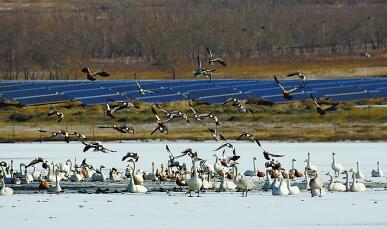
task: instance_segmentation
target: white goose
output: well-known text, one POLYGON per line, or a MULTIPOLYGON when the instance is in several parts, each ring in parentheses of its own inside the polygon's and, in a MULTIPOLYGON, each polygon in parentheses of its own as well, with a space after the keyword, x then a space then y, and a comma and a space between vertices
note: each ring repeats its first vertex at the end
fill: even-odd
POLYGON ((359 166, 359 162, 356 162, 356 178, 359 179, 364 179, 364 174, 360 171, 359 166))
POLYGON ((332 156, 333 160, 331 166, 332 169, 334 170, 336 178, 338 175, 339 177, 340 172, 345 170, 342 164, 336 162, 335 155, 335 154, 333 151, 332 156))
POLYGON ((364 184, 356 181, 356 175, 355 173, 351 168, 350 172, 352 172, 352 177, 353 181, 350 189, 352 193, 353 192, 362 192, 366 191, 366 188, 364 184))
POLYGON ((200 193, 200 189, 202 186, 202 181, 198 176, 196 166, 196 160, 198 160, 194 158, 193 160, 192 158, 192 169, 193 173, 190 179, 187 180, 188 189, 189 191, 190 197, 192 197, 191 192, 197 190, 198 192, 198 197, 200 193))
POLYGON ((59 170, 56 170, 55 173, 55 183, 56 185, 52 187, 51 186, 50 192, 59 193, 63 190, 62 189, 59 182, 60 182, 59 175, 59 170))
POLYGON ((380 166, 379 160, 378 162, 377 160, 377 170, 372 170, 371 174, 373 178, 374 177, 383 177, 384 175, 384 174, 380 166))
MULTIPOLYGON (((0 180, 0 196, 12 196, 13 194, 13 189, 5 186, 5 183, 3 177, 1 177, 0 180)), ((4 172, 3 174, 5 175, 4 172)))
POLYGON ((96 182, 97 181, 104 182, 106 181, 106 177, 105 177, 103 172, 102 169, 105 168, 103 165, 101 165, 99 170, 97 172, 93 173, 92 178, 91 176, 92 181, 96 182))
POLYGON ((148 191, 148 190, 145 186, 141 185, 136 185, 134 181, 134 177, 135 163, 132 159, 128 160, 133 163, 133 168, 129 168, 129 172, 130 174, 131 172, 130 181, 127 187, 127 190, 132 193, 144 193, 148 191))
POLYGON ((346 189, 345 185, 339 182, 335 182, 335 179, 333 175, 329 172, 325 175, 330 176, 330 182, 328 186, 328 191, 338 192, 342 192, 346 191, 346 189))
POLYGON ((256 157, 253 157, 253 170, 247 170, 244 172, 244 176, 254 177, 257 176, 256 163, 256 159, 257 161, 256 157))

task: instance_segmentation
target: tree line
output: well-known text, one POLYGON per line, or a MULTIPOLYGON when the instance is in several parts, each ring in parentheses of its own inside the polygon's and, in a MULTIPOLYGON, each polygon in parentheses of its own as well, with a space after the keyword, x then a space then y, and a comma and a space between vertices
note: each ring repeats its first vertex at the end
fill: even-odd
POLYGON ((0 10, 0 78, 5 79, 72 79, 78 73, 80 64, 91 60, 124 63, 128 64, 147 63, 166 69, 185 62, 194 62, 197 54, 204 55, 204 48, 209 47, 219 55, 234 60, 244 60, 263 57, 325 55, 347 54, 385 50, 387 33, 387 7, 384 1, 379 0, 330 0, 326 1, 314 0, 175 0, 124 0, 108 1, 84 0, 73 7, 43 8, 34 7, 28 8, 17 7, 7 10, 0 10))

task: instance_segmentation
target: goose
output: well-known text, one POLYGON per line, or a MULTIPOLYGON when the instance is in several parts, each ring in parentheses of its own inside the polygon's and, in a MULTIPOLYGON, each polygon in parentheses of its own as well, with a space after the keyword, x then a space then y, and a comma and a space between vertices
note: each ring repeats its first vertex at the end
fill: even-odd
POLYGON ((243 113, 247 112, 254 113, 252 109, 251 108, 247 108, 244 106, 243 106, 242 102, 238 99, 234 97, 230 97, 232 98, 229 98, 222 104, 225 105, 229 103, 231 103, 233 107, 236 107, 237 108, 239 112, 243 113))
POLYGON ((285 196, 289 195, 289 191, 287 185, 287 184, 281 176, 280 181, 280 183, 278 187, 274 186, 272 190, 272 195, 277 196, 285 196))
POLYGON ((134 129, 131 125, 127 124, 121 125, 122 126, 115 124, 111 125, 113 126, 98 126, 98 128, 108 128, 113 129, 121 133, 130 133, 134 134, 135 130, 134 129))
POLYGON ((12 196, 13 194, 13 189, 5 186, 5 183, 2 175, 0 178, 0 196, 12 196))
POLYGON ((308 151, 308 157, 305 161, 306 163, 307 161, 307 163, 306 167, 308 171, 318 171, 318 169, 314 164, 313 166, 310 162, 310 154, 308 151))
POLYGON ((372 170, 371 174, 373 178, 374 177, 383 177, 384 175, 384 174, 380 166, 380 164, 378 160, 377 163, 377 168, 376 170, 372 170))
POLYGON ((63 120, 64 116, 64 114, 58 110, 56 109, 52 109, 54 110, 50 110, 48 114, 48 118, 49 117, 53 115, 55 115, 56 116, 58 120, 57 119, 57 123, 59 123, 63 120))
POLYGON ((213 151, 217 151, 225 147, 232 148, 234 148, 232 144, 230 143, 225 143, 223 144, 213 151))
POLYGON ((209 128, 208 130, 211 134, 212 137, 214 141, 226 140, 223 134, 216 129, 212 128, 209 128))
POLYGON ((114 115, 117 110, 118 112, 119 107, 112 107, 108 104, 110 103, 106 103, 106 110, 104 112, 107 116, 113 119, 115 119, 115 115, 114 115))
POLYGON ((359 179, 364 179, 364 174, 360 171, 359 166, 359 162, 356 162, 356 178, 359 179))
POLYGON ((155 92, 150 90, 144 89, 142 88, 137 80, 136 73, 136 71, 133 75, 133 79, 134 79, 138 87, 138 92, 140 95, 144 95, 148 93, 153 93, 155 92))
POLYGON ((263 188, 261 188, 265 191, 269 191, 267 190, 271 189, 271 183, 272 185, 271 179, 269 173, 270 175, 270 170, 266 170, 266 179, 263 185, 263 188))
POLYGON ((136 163, 139 159, 139 157, 138 153, 129 152, 128 151, 124 157, 123 155, 122 161, 124 161, 128 158, 132 158, 136 163))
POLYGON ((172 120, 180 117, 184 119, 187 123, 191 123, 190 122, 186 114, 179 110, 169 112, 166 110, 160 107, 160 105, 156 104, 154 105, 163 112, 165 113, 167 119, 172 120))
POLYGON ((197 160, 198 159, 194 158, 192 160, 192 166, 193 174, 191 178, 187 180, 188 189, 189 191, 190 197, 192 197, 191 192, 197 190, 198 192, 198 196, 197 194, 198 198, 200 194, 200 189, 202 186, 202 181, 198 176, 197 172, 196 165, 195 166, 197 160))
POLYGON ((345 170, 341 173, 343 174, 347 175, 346 176, 345 191, 348 192, 350 191, 349 176, 349 174, 347 170, 345 170))
POLYGON ((316 111, 321 115, 325 115, 326 113, 326 112, 335 110, 336 106, 340 103, 335 103, 331 104, 328 106, 324 106, 324 107, 319 104, 313 96, 311 93, 310 96, 313 102, 316 107, 316 111))
POLYGON ((342 192, 346 191, 346 189, 345 185, 339 182, 335 182, 335 179, 333 175, 329 172, 325 175, 330 176, 330 182, 327 187, 328 191, 338 192, 342 192))
MULTIPOLYGON (((320 197, 322 196, 322 192, 323 184, 322 180, 319 178, 319 174, 318 171, 312 171, 312 172, 314 176, 309 182, 309 187, 310 185, 311 190, 318 190, 317 193, 320 193, 320 197)), ((313 191, 311 191, 312 197, 314 196, 313 191)))
POLYGON ((202 67, 202 64, 200 60, 200 56, 198 54, 197 59, 197 65, 195 70, 193 71, 193 75, 196 77, 198 77, 202 75, 206 77, 207 79, 209 76, 209 81, 213 80, 212 79, 212 72, 216 71, 214 70, 216 69, 207 69, 202 67))
POLYGON ((290 181, 289 176, 286 177, 287 181, 287 188, 289 191, 289 195, 297 195, 301 192, 300 191, 298 186, 290 186, 290 181))
POLYGON ((202 121, 203 116, 204 117, 203 115, 205 114, 198 114, 191 103, 189 101, 189 106, 192 111, 194 114, 194 119, 197 121, 202 121))
POLYGON ((295 168, 295 164, 296 160, 294 159, 292 159, 292 167, 290 171, 289 172, 290 178, 293 177, 300 178, 298 177, 303 177, 303 174, 300 172, 295 168))
POLYGON ((83 141, 88 139, 85 135, 78 132, 72 132, 74 133, 69 133, 69 135, 73 135, 77 137, 79 141, 80 140, 83 141))
POLYGON ((220 191, 235 190, 237 186, 236 186, 234 182, 230 180, 227 180, 225 176, 225 173, 222 172, 221 175, 222 175, 222 179, 220 183, 219 188, 220 191))
POLYGON ((253 177, 257 176, 256 163, 255 164, 256 158, 257 157, 253 157, 253 170, 247 170, 244 172, 244 176, 248 176, 253 177))
POLYGON ((357 182, 356 177, 356 175, 352 168, 349 172, 352 172, 352 177, 353 181, 351 186, 350 188, 351 192, 362 192, 366 191, 366 187, 365 187, 364 183, 357 182))
POLYGON ((98 152, 97 151, 104 153, 113 152, 118 152, 113 150, 108 149, 101 144, 102 143, 91 141, 92 142, 87 142, 81 141, 83 145, 85 145, 83 152, 87 152, 89 149, 93 149, 94 152, 98 152))
POLYGON ((212 51, 208 48, 206 48, 206 50, 209 55, 208 62, 210 65, 214 65, 215 61, 216 62, 224 66, 227 66, 223 59, 218 57, 214 57, 212 51))
POLYGON ((204 160, 203 159, 200 163, 200 164, 203 169, 203 171, 210 175, 215 173, 214 165, 210 164, 208 161, 204 160))
MULTIPOLYGON (((50 139, 56 137, 63 137, 65 142, 68 143, 69 143, 70 134, 67 131, 63 130, 57 130, 59 131, 54 131, 50 132, 50 136, 48 139, 50 139)), ((49 131, 39 129, 38 131, 41 132, 49 132, 49 131)))
POLYGON ((141 109, 141 107, 134 103, 133 103, 126 101, 118 101, 110 99, 108 99, 109 101, 118 102, 119 104, 116 109, 117 111, 125 109, 128 110, 126 109, 130 109, 134 108, 137 109, 141 109))
POLYGON ((160 131, 158 132, 162 133, 168 134, 168 127, 164 124, 166 123, 171 119, 162 120, 158 115, 156 111, 153 107, 153 105, 151 108, 152 112, 156 119, 157 125, 152 131, 151 134, 152 136, 155 131, 160 131))
POLYGON ((333 160, 331 166, 332 169, 334 170, 336 178, 338 175, 339 177, 340 172, 345 170, 342 164, 336 162, 335 155, 335 154, 333 151, 332 156, 333 160))
POLYGON ((59 178, 59 172, 58 168, 55 172, 55 183, 56 185, 52 187, 51 186, 50 192, 58 193, 62 192, 62 189, 59 182, 60 181, 59 178))
POLYGON ((301 89, 306 86, 305 81, 305 76, 302 75, 303 77, 300 76, 300 84, 297 86, 291 89, 285 89, 285 88, 279 81, 275 75, 274 74, 274 79, 277 84, 281 89, 283 94, 283 97, 288 100, 292 99, 292 93, 293 93, 301 89))
POLYGON ((140 185, 135 184, 134 177, 135 177, 134 172, 136 165, 135 167, 135 163, 133 159, 129 159, 128 163, 129 162, 131 162, 133 163, 133 167, 129 167, 129 171, 131 175, 130 177, 130 181, 127 187, 127 190, 132 193, 145 193, 149 190, 145 187, 146 186, 140 185))
POLYGON ((96 70, 95 72, 91 72, 90 68, 89 67, 85 67, 81 69, 81 72, 86 73, 86 75, 87 79, 91 81, 95 81, 96 80, 95 76, 108 77, 110 76, 110 74, 104 71, 100 70, 96 70))
POLYGON ((242 138, 246 138, 250 141, 252 142, 256 142, 258 145, 259 146, 261 147, 261 143, 259 141, 256 137, 254 133, 250 133, 246 131, 245 131, 240 135, 238 136, 236 140, 241 140, 242 138))

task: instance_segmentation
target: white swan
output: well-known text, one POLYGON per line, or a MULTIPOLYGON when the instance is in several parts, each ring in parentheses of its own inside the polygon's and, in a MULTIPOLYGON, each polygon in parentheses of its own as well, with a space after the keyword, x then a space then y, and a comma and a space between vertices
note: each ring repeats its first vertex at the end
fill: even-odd
POLYGON ((304 161, 307 162, 306 168, 307 168, 309 172, 314 171, 318 171, 318 169, 314 164, 313 166, 310 162, 310 154, 308 151, 308 158, 304 161))
POLYGON ((216 158, 215 161, 214 165, 214 169, 217 174, 219 174, 223 172, 224 172, 224 167, 221 163, 218 156, 216 154, 212 155, 216 158))
POLYGON ((298 186, 290 186, 290 180, 288 175, 287 178, 287 188, 289 192, 289 195, 297 195, 301 192, 300 191, 298 186))
POLYGON ((285 196, 289 195, 289 191, 287 185, 287 184, 281 176, 280 180, 280 184, 279 187, 273 187, 272 191, 272 195, 279 196, 285 196))
POLYGON ((327 189, 328 187, 328 191, 338 192, 342 192, 346 191, 346 189, 345 185, 339 182, 335 182, 335 179, 333 175, 329 172, 325 175, 330 176, 330 184, 329 182, 327 189))
POLYGON ((319 174, 318 171, 312 171, 312 172, 314 175, 314 177, 309 181, 309 185, 311 189, 312 198, 314 196, 313 190, 317 190, 318 191, 314 191, 316 194, 316 192, 320 194, 320 198, 322 196, 322 192, 323 184, 322 180, 319 178, 319 174))
POLYGON ((233 190, 235 190, 237 186, 236 186, 234 182, 227 179, 226 178, 224 173, 222 173, 222 179, 220 183, 219 189, 222 191, 233 190))
POLYGON ((0 185, 1 183, 0 190, 0 196, 12 196, 13 194, 13 189, 5 186, 5 183, 3 177, 1 177, 0 180, 0 185))
POLYGON ((95 182, 97 181, 104 182, 106 181, 106 177, 105 177, 103 172, 102 169, 105 168, 103 165, 101 165, 99 171, 98 171, 92 175, 91 179, 93 179, 91 180, 95 182))
POLYGON ((35 165, 31 166, 33 167, 33 170, 32 175, 33 181, 39 181, 39 178, 41 173, 36 171, 36 169, 35 165))
POLYGON ((234 182, 238 189, 242 190, 242 196, 247 196, 248 191, 253 189, 254 187, 255 189, 255 184, 252 180, 247 178, 240 174, 238 174, 238 168, 235 164, 235 172, 236 176, 234 182))
POLYGON ((353 181, 351 187, 351 192, 362 192, 366 191, 366 188, 364 184, 356 181, 356 175, 355 173, 351 168, 350 172, 352 172, 352 177, 353 181))
POLYGON ((55 179, 56 185, 52 187, 51 186, 50 192, 60 193, 62 190, 62 189, 59 182, 60 181, 59 176, 59 170, 56 170, 55 173, 55 179))
POLYGON ((374 177, 383 177, 384 175, 384 174, 380 166, 379 160, 378 162, 377 160, 377 170, 372 170, 371 174, 373 178, 374 177))
POLYGON ((70 181, 74 182, 78 182, 83 180, 83 176, 81 172, 79 172, 76 168, 73 172, 73 173, 69 178, 70 181))
POLYGON ((270 171, 271 170, 266 170, 266 179, 265 181, 262 189, 265 191, 269 191, 267 190, 271 189, 271 184, 272 184, 269 173, 270 171))
POLYGON ((359 166, 359 162, 356 162, 356 178, 359 179, 364 179, 364 174, 360 171, 359 166))
POLYGON ((122 179, 122 178, 119 172, 116 172, 118 171, 114 168, 112 168, 109 173, 109 179, 112 181, 121 181, 122 179))
POLYGON ((345 190, 347 192, 351 191, 350 190, 349 179, 349 174, 347 170, 345 170, 341 173, 346 175, 345 190))
POLYGON ((253 170, 247 170, 244 172, 244 176, 254 177, 257 176, 256 163, 256 159, 257 161, 256 157, 253 157, 253 170))
POLYGON ((309 179, 308 170, 306 166, 305 169, 304 173, 305 179, 305 188, 306 190, 310 190, 309 179))
POLYGON ((333 160, 331 166, 332 169, 334 170, 336 178, 338 175, 339 177, 340 172, 345 170, 342 164, 336 162, 335 155, 335 154, 333 151, 332 156, 333 160))
POLYGON ((141 185, 136 185, 134 181, 134 177, 135 163, 133 160, 128 160, 131 161, 133 164, 133 168, 129 168, 129 172, 131 173, 130 180, 130 181, 127 187, 127 190, 132 193, 144 193, 148 191, 148 190, 145 186, 141 185))
POLYGON ((190 197, 192 197, 191 192, 197 190, 198 192, 198 197, 200 193, 200 189, 202 186, 202 181, 198 176, 195 163, 197 159, 193 158, 192 161, 193 167, 192 165, 193 174, 191 178, 187 180, 188 189, 189 191, 190 197))

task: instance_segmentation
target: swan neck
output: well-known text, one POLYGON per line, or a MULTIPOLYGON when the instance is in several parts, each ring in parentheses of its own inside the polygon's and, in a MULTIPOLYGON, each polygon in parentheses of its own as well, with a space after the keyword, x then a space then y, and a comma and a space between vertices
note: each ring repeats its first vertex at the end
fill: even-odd
POLYGON ((256 163, 254 158, 253 160, 253 165, 254 173, 258 172, 256 170, 256 163))
POLYGON ((154 162, 152 162, 152 174, 155 174, 155 169, 154 162))
POLYGON ((292 168, 293 172, 295 168, 295 162, 296 161, 292 160, 292 168))

